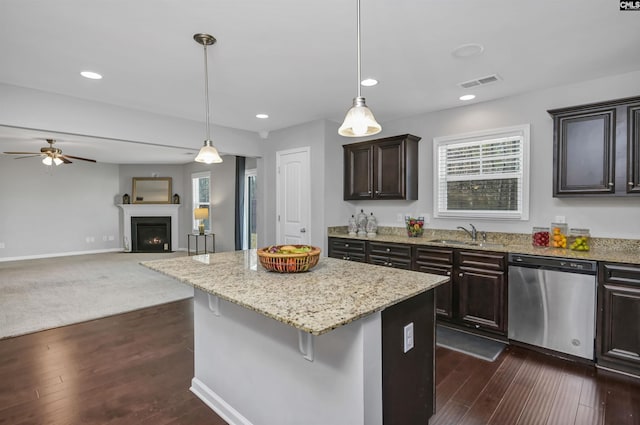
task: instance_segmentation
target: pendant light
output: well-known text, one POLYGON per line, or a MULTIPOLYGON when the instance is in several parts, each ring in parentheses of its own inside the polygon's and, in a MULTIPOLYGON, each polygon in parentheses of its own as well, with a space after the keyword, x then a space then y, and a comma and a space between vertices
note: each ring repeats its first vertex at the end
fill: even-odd
POLYGON ((209 106, 208 72, 207 46, 212 45, 216 42, 216 39, 212 36, 208 34, 195 34, 193 37, 195 41, 204 47, 204 60, 205 82, 205 93, 206 115, 206 138, 203 145, 194 161, 208 164, 224 162, 210 139, 209 106))
POLYGON ((360 25, 360 0, 357 0, 357 96, 353 101, 353 107, 347 113, 344 121, 337 132, 344 137, 358 137, 374 135, 380 132, 382 128, 376 121, 372 113, 365 103, 365 98, 361 96, 361 48, 360 25))

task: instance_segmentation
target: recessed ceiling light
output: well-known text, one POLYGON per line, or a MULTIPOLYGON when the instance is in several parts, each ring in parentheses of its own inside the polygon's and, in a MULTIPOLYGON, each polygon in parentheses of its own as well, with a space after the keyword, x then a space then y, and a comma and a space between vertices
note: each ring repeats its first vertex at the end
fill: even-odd
POLYGON ((474 99, 476 96, 472 94, 469 94, 461 96, 458 98, 463 101, 466 101, 474 99))
POLYGON ((256 114, 256 118, 262 119, 266 119, 270 117, 269 116, 268 114, 260 113, 258 114, 256 114))
POLYGON ((371 78, 367 78, 363 80, 362 79, 361 84, 362 86, 369 87, 374 86, 378 84, 378 80, 371 78))
POLYGON ((102 75, 95 72, 89 71, 83 71, 79 74, 84 77, 90 79, 98 80, 103 78, 102 75))
POLYGON ((482 45, 475 43, 471 43, 467 44, 464 44, 457 47, 452 51, 452 56, 459 58, 465 58, 479 55, 483 53, 484 48, 482 45))

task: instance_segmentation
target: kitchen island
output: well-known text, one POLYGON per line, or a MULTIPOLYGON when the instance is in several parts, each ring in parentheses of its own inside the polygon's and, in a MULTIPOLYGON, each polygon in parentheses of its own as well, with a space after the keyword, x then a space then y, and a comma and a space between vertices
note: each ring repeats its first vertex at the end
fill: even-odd
POLYGON ((305 273, 283 274, 269 272, 260 266, 255 250, 249 250, 144 262, 145 266, 173 277, 194 287, 194 343, 195 367, 191 390, 230 424, 353 425, 425 424, 434 412, 434 305, 432 289, 447 281, 446 277, 326 258, 322 258, 315 268, 305 273))

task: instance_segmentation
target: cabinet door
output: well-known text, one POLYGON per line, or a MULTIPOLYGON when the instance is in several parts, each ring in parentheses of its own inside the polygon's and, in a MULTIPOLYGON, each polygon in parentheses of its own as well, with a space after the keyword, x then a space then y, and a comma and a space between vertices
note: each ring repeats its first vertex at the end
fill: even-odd
POLYGON ((399 139, 375 144, 373 147, 374 151, 373 157, 375 166, 374 173, 374 198, 379 199, 405 199, 405 189, 404 148, 405 144, 403 139, 399 139))
POLYGON ((628 124, 627 135, 628 139, 627 150, 627 193, 640 193, 640 104, 636 104, 628 107, 627 118, 628 124))
POLYGON ((345 146, 344 151, 344 187, 343 196, 345 200, 370 199, 373 197, 373 150, 371 145, 365 145, 355 144, 352 146, 345 146))
POLYGON ((602 264, 600 268, 598 338, 598 364, 640 375, 640 267, 615 264, 602 264))
POLYGON ((579 111, 569 113, 555 117, 554 142, 554 196, 585 194, 613 194, 615 190, 615 173, 614 169, 615 149, 615 132, 616 122, 615 107, 606 109, 579 111))
POLYGON ((474 328, 497 332, 502 334, 506 334, 506 296, 505 271, 493 271, 469 268, 457 268, 458 314, 463 323, 474 328))

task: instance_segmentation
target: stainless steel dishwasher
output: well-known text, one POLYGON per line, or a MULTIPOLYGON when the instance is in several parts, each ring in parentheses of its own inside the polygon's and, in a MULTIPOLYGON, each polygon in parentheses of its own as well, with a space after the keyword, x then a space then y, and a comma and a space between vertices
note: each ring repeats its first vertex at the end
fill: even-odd
POLYGON ((508 335, 509 339, 591 360, 594 360, 595 319, 596 301, 596 262, 592 261, 517 254, 509 254, 508 303, 508 335))

